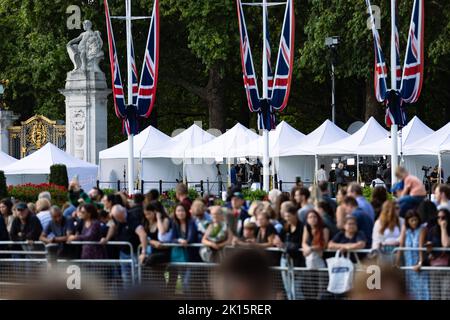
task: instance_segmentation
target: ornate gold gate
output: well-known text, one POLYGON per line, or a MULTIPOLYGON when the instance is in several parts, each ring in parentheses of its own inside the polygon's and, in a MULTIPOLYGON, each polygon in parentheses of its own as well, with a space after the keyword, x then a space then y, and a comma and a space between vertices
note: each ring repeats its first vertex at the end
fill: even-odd
POLYGON ((59 147, 60 149, 65 150, 65 125, 58 125, 56 121, 53 121, 41 115, 36 115, 25 121, 21 122, 21 126, 15 126, 8 128, 9 132, 9 152, 11 156, 19 159, 31 154, 42 147, 49 142, 50 142, 59 147))

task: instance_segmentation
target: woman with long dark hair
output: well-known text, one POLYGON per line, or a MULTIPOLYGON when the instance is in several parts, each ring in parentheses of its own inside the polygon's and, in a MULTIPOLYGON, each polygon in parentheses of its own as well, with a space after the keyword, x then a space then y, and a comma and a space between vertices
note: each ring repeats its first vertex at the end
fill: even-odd
MULTIPOLYGON (((450 211, 446 209, 440 209, 437 213, 437 221, 427 224, 427 232, 425 245, 427 248, 429 264, 434 267, 443 268, 448 268, 450 265, 450 254, 447 252, 432 250, 432 248, 450 248, 450 211)), ((436 271, 431 273, 430 280, 431 283, 435 284, 435 288, 431 292, 431 300, 450 300, 450 277, 446 271, 436 271)))
MULTIPOLYGON (((171 238, 173 243, 180 245, 180 246, 172 248, 171 253, 171 262, 178 262, 182 263, 189 262, 196 262, 201 260, 198 252, 198 248, 188 248, 188 244, 199 243, 197 227, 194 219, 191 218, 189 211, 186 211, 185 207, 181 204, 177 204, 175 210, 173 218, 171 238)), ((186 268, 182 275, 184 293, 189 296, 191 292, 190 279, 190 269, 186 268)), ((175 289, 176 282, 178 275, 178 271, 171 271, 169 278, 169 287, 173 292, 175 289)))
POLYGON ((311 287, 303 290, 306 299, 318 299, 325 290, 326 285, 321 276, 320 278, 320 272, 315 270, 327 267, 323 258, 323 251, 327 248, 329 239, 329 231, 326 227, 319 213, 314 210, 310 210, 306 216, 306 223, 303 231, 302 244, 303 254, 305 258, 306 266, 310 270, 308 276, 301 282, 304 284, 308 283, 311 287))
POLYGON ((329 229, 325 225, 322 218, 318 212, 314 210, 310 210, 307 214, 306 219, 306 225, 304 226, 302 244, 303 254, 306 259, 306 264, 307 268, 313 269, 324 268, 325 264, 323 258, 323 252, 327 247, 328 242, 330 234, 329 229))
POLYGON ((424 263, 424 252, 420 250, 423 247, 426 234, 426 228, 422 223, 420 215, 417 211, 409 210, 405 216, 405 222, 401 232, 400 243, 400 247, 412 248, 410 250, 402 251, 398 251, 397 256, 397 265, 400 265, 401 254, 403 253, 404 262, 404 266, 413 268, 405 271, 406 278, 406 282, 409 295, 414 299, 421 300, 429 300, 430 296, 429 289, 429 275, 426 271, 421 273, 420 269, 424 263))
MULTIPOLYGON (((84 204, 78 207, 78 213, 80 218, 83 222, 83 227, 81 233, 76 235, 70 235, 68 238, 68 242, 77 241, 90 241, 99 242, 102 236, 101 229, 101 224, 98 218, 98 213, 96 207, 92 204, 84 204)), ((82 245, 81 255, 81 259, 106 259, 107 257, 106 248, 102 245, 85 244, 87 245, 82 245)))
POLYGON ((8 198, 7 198, 0 200, 0 212, 1 216, 4 220, 8 233, 10 232, 11 228, 12 222, 14 219, 13 213, 12 209, 13 205, 12 201, 8 198))
POLYGON ((388 198, 387 191, 384 187, 378 186, 373 189, 372 193, 372 197, 371 204, 374 210, 375 216, 375 220, 378 218, 381 212, 383 204, 388 198))
POLYGON ((143 225, 149 239, 150 246, 148 246, 150 252, 146 262, 147 265, 151 265, 159 263, 170 262, 170 250, 164 249, 163 243, 167 241, 170 229, 170 219, 159 201, 152 201, 144 206, 144 216, 143 225))

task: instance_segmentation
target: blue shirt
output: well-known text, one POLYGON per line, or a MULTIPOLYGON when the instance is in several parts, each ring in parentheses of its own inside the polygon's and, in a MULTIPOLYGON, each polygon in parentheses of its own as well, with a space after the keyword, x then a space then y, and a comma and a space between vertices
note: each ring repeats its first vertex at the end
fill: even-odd
POLYGON ((359 207, 367 214, 368 214, 372 221, 372 223, 375 219, 375 214, 374 210, 372 206, 366 199, 364 196, 358 196, 356 199, 357 202, 359 207))
POLYGON ((356 217, 357 222, 358 230, 363 232, 367 240, 366 244, 366 248, 370 248, 372 244, 372 233, 374 224, 373 221, 368 214, 364 212, 361 208, 357 208, 352 212, 352 216, 356 217))

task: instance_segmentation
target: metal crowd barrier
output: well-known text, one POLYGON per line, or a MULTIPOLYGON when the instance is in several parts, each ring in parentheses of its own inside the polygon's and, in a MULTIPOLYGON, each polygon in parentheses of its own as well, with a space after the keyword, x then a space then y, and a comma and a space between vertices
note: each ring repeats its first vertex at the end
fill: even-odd
MULTIPOLYGON (((60 258, 54 255, 54 245, 45 246, 40 242, 8 242, 0 242, 0 298, 13 298, 18 288, 38 283, 50 275, 63 274, 67 277, 68 266, 77 266, 80 271, 82 288, 95 289, 98 298, 105 299, 117 298, 130 287, 137 285, 156 294, 157 298, 176 298, 211 299, 213 290, 215 263, 196 262, 168 263, 151 266, 140 265, 136 262, 132 245, 127 242, 109 242, 105 245, 95 242, 79 241, 68 244, 73 246, 94 245, 101 245, 112 250, 120 246, 127 246, 131 252, 130 257, 122 259, 115 255, 106 259, 93 260, 60 258)), ((337 298, 327 292, 328 279, 328 270, 324 268, 315 270, 286 264, 271 267, 271 280, 276 298, 285 299, 332 299, 337 298)), ((416 300, 431 300, 450 299, 450 267, 423 266, 419 272, 414 271, 412 266, 407 263, 399 268, 404 272, 409 295, 416 300)), ((392 257, 399 253, 406 255, 418 254, 419 251, 426 251, 426 248, 395 248, 392 257)), ((283 255, 284 250, 279 248, 268 248, 266 251, 283 255)), ((360 255, 367 255, 373 251, 364 249, 350 252, 360 255)), ((449 248, 432 248, 432 252, 450 253, 449 248)), ((334 256, 335 250, 324 250, 324 258, 334 256)), ((166 248, 185 246, 174 243, 163 243, 166 248)), ((186 246, 192 248, 201 248, 202 244, 198 243, 186 246)), ((228 246, 226 250, 245 247, 228 246)), ((356 265, 356 272, 364 271, 356 265)), ((137 254, 142 250, 139 246, 137 254)))
POLYGON ((54 250, 58 248, 58 244, 45 245, 41 242, 19 242, 5 241, 0 243, 0 291, 0 299, 10 299, 14 297, 17 288, 36 285, 43 285, 50 279, 60 277, 67 278, 74 266, 79 270, 81 289, 85 288, 100 299, 108 299, 117 298, 119 294, 128 288, 136 285, 136 264, 133 247, 129 242, 112 241, 105 244, 89 241, 75 241, 64 244, 67 248, 72 248, 73 258, 59 257, 54 250), (110 253, 114 256, 105 259, 80 259, 79 255, 84 245, 97 246, 103 246, 106 253, 110 253), (129 249, 130 257, 126 259, 120 259, 118 253, 120 248, 125 246, 129 249))
MULTIPOLYGON (((142 265, 138 265, 138 281, 142 286, 156 288, 162 298, 166 297, 171 298, 175 297, 179 298, 196 299, 212 299, 211 294, 214 283, 214 271, 217 266, 217 263, 199 262, 169 262, 171 263, 162 264, 149 267, 142 265)), ((282 299, 324 299, 331 295, 327 292, 328 278, 328 268, 314 270, 304 267, 282 266, 273 266, 271 269, 271 280, 273 287, 275 297, 282 299)), ((176 243, 164 243, 162 248, 172 248, 176 247, 191 248, 200 248, 205 246, 200 243, 190 244, 186 246, 176 243)), ((280 248, 273 247, 264 249, 268 252, 283 254, 284 250, 280 248)), ((350 251, 353 253, 367 255, 373 250, 366 249, 350 251)), ((334 256, 336 250, 324 250, 324 258, 334 256)), ((228 246, 224 250, 241 249, 246 249, 251 250, 251 247, 228 246)), ((142 249, 139 245, 137 252, 140 253, 142 249)))
POLYGON ((424 259, 429 262, 428 257, 429 253, 433 253, 437 256, 443 254, 450 258, 450 248, 431 248, 430 250, 426 248, 416 248, 405 247, 394 249, 394 254, 402 253, 403 262, 400 268, 404 273, 408 293, 411 298, 417 300, 450 300, 450 267, 447 259, 447 266, 432 266, 426 265, 421 267, 419 272, 414 270, 414 265, 418 262, 419 256, 419 252, 422 251, 424 259))

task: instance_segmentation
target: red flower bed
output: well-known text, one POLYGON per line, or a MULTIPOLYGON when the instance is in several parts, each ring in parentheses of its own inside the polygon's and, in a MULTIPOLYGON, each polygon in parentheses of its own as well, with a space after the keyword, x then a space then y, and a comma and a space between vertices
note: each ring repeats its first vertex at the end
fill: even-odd
POLYGON ((29 183, 20 185, 12 186, 8 186, 8 192, 9 196, 21 201, 28 202, 33 202, 37 201, 38 196, 40 192, 46 191, 50 192, 52 200, 52 204, 63 205, 67 200, 67 189, 64 187, 49 183, 34 184, 29 183))

